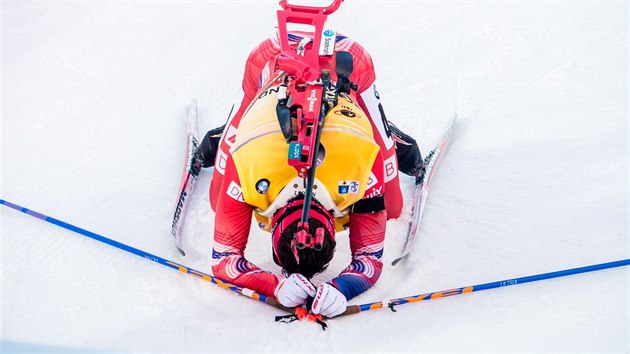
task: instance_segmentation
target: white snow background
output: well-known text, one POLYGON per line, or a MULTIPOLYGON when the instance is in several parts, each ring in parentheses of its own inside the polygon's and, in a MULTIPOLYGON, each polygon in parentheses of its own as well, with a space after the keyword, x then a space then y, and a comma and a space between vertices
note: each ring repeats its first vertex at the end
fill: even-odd
MULTIPOLYGON (((460 116, 459 130, 436 176, 415 247, 407 260, 393 268, 390 263, 400 251, 410 210, 388 224, 383 275, 375 287, 350 302, 359 304, 629 258, 628 237, 628 1, 370 1, 348 0, 328 20, 333 27, 363 44, 372 54, 377 70, 379 89, 388 118, 418 139, 424 154, 431 148, 454 113, 460 116)), ((207 190, 212 170, 203 171, 185 227, 187 257, 180 257, 171 244, 170 224, 183 163, 187 108, 193 97, 199 100, 201 133, 224 122, 239 86, 248 51, 275 30, 277 1, 82 2, 74 1, 2 1, 2 198, 196 269, 209 273, 214 215, 209 208, 207 190)), ((276 309, 7 208, 2 208, 2 351, 189 352, 628 352, 628 269, 620 268, 401 306, 396 314, 386 309, 330 320, 327 332, 312 323, 275 324, 276 309)), ((269 236, 253 227, 246 255, 262 268, 278 271, 272 260, 269 236)), ((334 276, 350 261, 346 234, 341 234, 336 257, 321 281, 334 276)), ((412 178, 402 177, 404 192, 411 194, 412 178)))

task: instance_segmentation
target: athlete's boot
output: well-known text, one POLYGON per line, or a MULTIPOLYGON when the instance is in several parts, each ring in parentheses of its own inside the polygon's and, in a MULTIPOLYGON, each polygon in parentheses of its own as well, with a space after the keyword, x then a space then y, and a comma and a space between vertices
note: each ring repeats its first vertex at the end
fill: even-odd
POLYGON ((221 126, 222 127, 215 128, 207 132, 200 144, 198 148, 196 156, 197 160, 201 162, 201 167, 206 168, 213 167, 215 162, 216 155, 218 150, 219 143, 225 127, 225 125, 221 126))
POLYGON ((413 138, 403 132, 396 126, 392 123, 388 121, 388 125, 396 145, 395 146, 398 163, 398 168, 401 173, 416 177, 416 184, 421 183, 423 179, 425 170, 422 156, 417 143, 413 138))

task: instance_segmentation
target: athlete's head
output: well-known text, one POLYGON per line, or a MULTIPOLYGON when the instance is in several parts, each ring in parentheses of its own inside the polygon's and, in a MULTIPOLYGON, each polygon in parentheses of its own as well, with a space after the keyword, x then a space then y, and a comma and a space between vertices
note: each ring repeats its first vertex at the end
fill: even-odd
POLYGON ((285 206, 277 211, 272 218, 272 236, 274 261, 283 268, 283 272, 287 274, 298 273, 310 278, 326 269, 334 254, 336 243, 334 238, 335 232, 335 222, 333 216, 320 204, 314 200, 311 201, 309 213, 308 224, 299 229, 304 202, 303 196, 292 200, 285 206))

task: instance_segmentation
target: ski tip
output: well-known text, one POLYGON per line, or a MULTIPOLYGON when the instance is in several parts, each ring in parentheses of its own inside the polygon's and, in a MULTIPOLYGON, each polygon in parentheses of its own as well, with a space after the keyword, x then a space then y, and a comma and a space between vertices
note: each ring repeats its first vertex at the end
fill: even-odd
POLYGON ((458 114, 454 115, 449 124, 447 128, 448 129, 450 129, 458 124, 459 118, 458 114))
POLYGON ((197 100, 193 99, 190 104, 188 111, 188 134, 192 134, 196 137, 197 137, 198 123, 198 115, 197 100))
POLYGON ((198 107, 198 101, 195 99, 193 99, 190 104, 189 110, 192 114, 193 112, 195 116, 197 115, 198 107))
POLYGON ((189 120, 192 119, 196 120, 197 119, 198 103, 196 99, 193 99, 190 104, 189 107, 189 120))

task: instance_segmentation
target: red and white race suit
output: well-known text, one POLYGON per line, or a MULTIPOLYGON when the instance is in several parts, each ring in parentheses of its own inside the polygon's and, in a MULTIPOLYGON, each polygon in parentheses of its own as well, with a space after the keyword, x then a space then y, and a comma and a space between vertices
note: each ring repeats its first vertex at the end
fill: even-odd
MULTIPOLYGON (((212 272, 216 277, 271 297, 282 276, 262 270, 245 258, 244 254, 249 235, 253 212, 261 207, 248 204, 243 195, 243 188, 255 188, 250 185, 242 187, 239 172, 233 158, 239 125, 250 105, 275 78, 272 66, 281 49, 275 36, 264 41, 253 50, 247 59, 242 86, 242 92, 229 117, 222 136, 215 162, 215 169, 210 188, 210 203, 216 214, 215 223, 212 272)), ((370 181, 361 198, 374 198, 384 196, 385 210, 365 213, 349 212, 344 226, 349 227, 349 237, 352 259, 351 263, 335 278, 329 282, 350 299, 370 288, 379 279, 382 269, 381 260, 387 219, 399 217, 403 204, 399 181, 395 148, 375 83, 375 74, 371 57, 359 44, 342 35, 337 34, 335 51, 346 51, 352 53, 354 70, 349 80, 358 85, 358 91, 351 93, 350 100, 355 103, 369 120, 372 132, 371 136, 379 151, 368 171, 370 175, 370 181)), ((290 34, 290 44, 297 45, 302 39, 304 34, 290 34)), ((327 186, 327 190, 334 190, 336 186, 327 186)))

